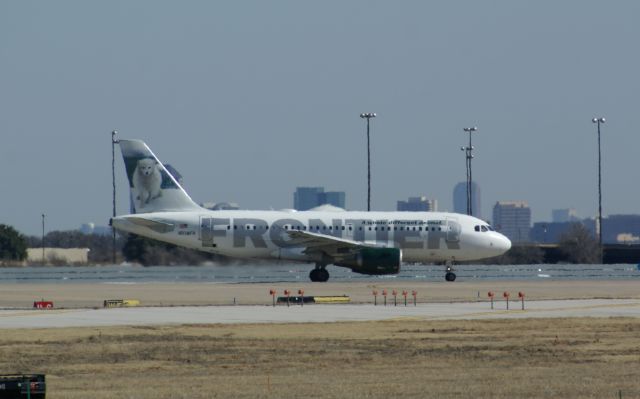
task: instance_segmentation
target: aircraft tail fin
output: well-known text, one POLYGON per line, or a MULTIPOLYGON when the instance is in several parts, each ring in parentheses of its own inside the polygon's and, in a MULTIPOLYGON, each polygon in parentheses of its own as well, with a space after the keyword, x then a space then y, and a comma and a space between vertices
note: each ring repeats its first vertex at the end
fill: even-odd
POLYGON ((146 144, 139 140, 119 140, 121 150, 129 183, 133 213, 145 213, 167 211, 173 211, 196 210, 200 208, 190 197, 175 178, 157 158, 146 144))

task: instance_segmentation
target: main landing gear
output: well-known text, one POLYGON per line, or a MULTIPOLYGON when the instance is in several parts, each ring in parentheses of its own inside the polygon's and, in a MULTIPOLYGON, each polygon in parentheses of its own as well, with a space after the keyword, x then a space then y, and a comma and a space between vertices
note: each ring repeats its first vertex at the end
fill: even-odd
POLYGON ((326 269, 326 265, 318 264, 316 264, 315 269, 314 269, 310 272, 309 277, 312 282, 327 282, 330 276, 329 273, 326 269))
POLYGON ((447 261, 446 264, 446 269, 445 280, 449 282, 451 282, 455 281, 456 277, 456 273, 455 275, 453 268, 452 263, 451 261, 447 261))

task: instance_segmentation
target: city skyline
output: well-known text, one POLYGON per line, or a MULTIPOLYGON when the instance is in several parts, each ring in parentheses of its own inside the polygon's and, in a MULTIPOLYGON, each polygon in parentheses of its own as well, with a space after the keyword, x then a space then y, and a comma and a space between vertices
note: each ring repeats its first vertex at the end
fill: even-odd
MULTIPOLYGON (((0 172, 4 187, 0 223, 12 225, 25 234, 39 234, 41 214, 47 214, 47 229, 72 230, 85 221, 105 225, 111 215, 111 130, 118 130, 120 138, 140 138, 152 145, 159 158, 176 166, 186 178, 186 189, 196 201, 235 201, 247 209, 289 209, 292 189, 307 184, 344 188, 350 209, 367 209, 366 133, 360 113, 375 112, 377 117, 371 120, 371 210, 394 210, 397 200, 423 192, 440 201, 441 211, 450 211, 451 186, 466 178, 460 147, 468 143, 463 127, 478 126, 474 141, 473 180, 482 183, 482 214, 486 220, 495 201, 524 199, 531 205, 533 221, 549 219, 552 209, 572 207, 584 218, 597 214, 597 132, 591 118, 602 117, 602 190, 604 215, 639 213, 640 194, 631 165, 640 137, 634 133, 640 83, 636 76, 640 54, 633 51, 640 29, 635 17, 640 14, 640 3, 626 0, 606 4, 596 1, 541 2, 449 3, 356 1, 345 3, 194 3, 190 6, 146 0, 80 3, 63 0, 55 2, 3 2, 0 7, 0 53, 4 57, 0 81, 0 128, 4 138, 0 151, 0 172)), ((116 152, 118 215, 128 211, 129 195, 120 154, 116 152)))

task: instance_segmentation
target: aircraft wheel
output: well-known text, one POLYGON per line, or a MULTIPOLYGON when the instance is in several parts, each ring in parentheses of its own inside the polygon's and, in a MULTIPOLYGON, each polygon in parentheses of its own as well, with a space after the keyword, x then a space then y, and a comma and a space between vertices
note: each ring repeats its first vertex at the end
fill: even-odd
POLYGON ((329 272, 326 269, 322 268, 324 269, 320 269, 320 280, 318 281, 324 282, 328 281, 328 280, 330 276, 329 272))
POLYGON ((317 282, 321 281, 320 278, 320 273, 321 269, 314 269, 310 271, 309 277, 312 282, 317 282))
POLYGON ((310 272, 309 277, 312 282, 324 282, 328 281, 329 277, 329 272, 324 268, 318 268, 314 269, 310 272))
POLYGON ((456 277, 456 274, 452 272, 447 272, 445 275, 445 280, 451 282, 455 281, 456 277))

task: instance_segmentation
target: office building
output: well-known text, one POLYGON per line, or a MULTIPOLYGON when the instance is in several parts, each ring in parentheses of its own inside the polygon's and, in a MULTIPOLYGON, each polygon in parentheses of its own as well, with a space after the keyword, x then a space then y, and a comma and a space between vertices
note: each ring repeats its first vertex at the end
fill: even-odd
POLYGON ((307 210, 318 206, 319 199, 319 195, 324 192, 324 187, 297 187, 294 196, 294 203, 293 207, 297 210, 307 210))
MULTIPOLYGON (((637 237, 640 236, 640 215, 629 214, 625 215, 610 215, 602 220, 603 231, 602 229, 604 243, 628 243, 634 240, 633 237, 637 237)), ((593 224, 595 227, 595 220, 593 224)))
POLYGON ((325 192, 323 187, 298 187, 294 193, 294 209, 302 211, 311 209, 321 205, 328 204, 345 209, 346 197, 346 193, 341 191, 325 192))
MULTIPOLYGON (((453 208, 455 213, 467 214, 467 182, 461 182, 456 184, 453 191, 453 208)), ((471 186, 472 200, 472 215, 481 219, 481 191, 479 186, 476 182, 472 182, 471 186)))
POLYGON ((406 201, 397 201, 397 211, 437 211, 437 200, 427 199, 424 195, 419 197, 411 197, 406 201))
POLYGON ((526 201, 498 201, 493 208, 493 225, 495 229, 505 235, 514 243, 521 242, 528 242, 530 239, 531 217, 531 210, 526 201))
POLYGON ((556 209, 552 210, 552 222, 557 223, 575 222, 579 221, 579 219, 576 210, 571 208, 566 209, 556 209))

